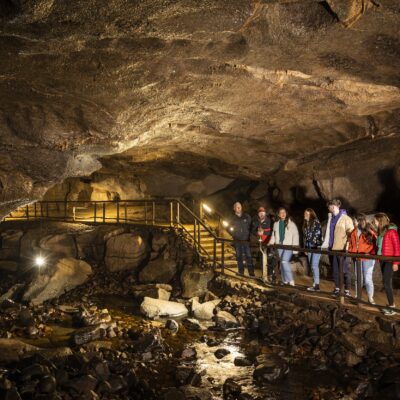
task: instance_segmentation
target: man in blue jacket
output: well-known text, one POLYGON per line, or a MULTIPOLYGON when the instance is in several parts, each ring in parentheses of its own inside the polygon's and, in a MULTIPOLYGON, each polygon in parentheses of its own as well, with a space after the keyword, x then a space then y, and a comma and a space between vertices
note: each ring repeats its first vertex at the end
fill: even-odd
POLYGON ((240 202, 236 202, 233 207, 234 213, 231 223, 232 228, 231 233, 233 239, 239 241, 234 243, 234 247, 236 252, 236 256, 238 265, 238 275, 244 276, 244 271, 243 256, 245 256, 247 266, 248 270, 250 276, 255 277, 249 240, 250 240, 251 218, 247 213, 243 213, 242 206, 240 202))

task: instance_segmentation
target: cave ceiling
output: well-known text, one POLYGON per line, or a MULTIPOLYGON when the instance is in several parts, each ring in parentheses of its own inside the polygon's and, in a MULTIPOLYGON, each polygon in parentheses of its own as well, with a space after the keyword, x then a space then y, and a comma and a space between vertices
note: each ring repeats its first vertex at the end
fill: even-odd
POLYGON ((400 4, 397 0, 331 0, 325 1, 173 0, 3 0, 0 4, 0 198, 2 214, 18 205, 40 198, 48 188, 68 177, 87 176, 101 168, 145 173, 151 168, 161 168, 198 179, 210 172, 231 178, 245 178, 258 180, 285 173, 312 175, 334 167, 346 174, 346 165, 336 165, 346 152, 361 158, 369 157, 396 165, 400 140, 400 4), (385 152, 385 156, 377 157, 378 151, 385 152))

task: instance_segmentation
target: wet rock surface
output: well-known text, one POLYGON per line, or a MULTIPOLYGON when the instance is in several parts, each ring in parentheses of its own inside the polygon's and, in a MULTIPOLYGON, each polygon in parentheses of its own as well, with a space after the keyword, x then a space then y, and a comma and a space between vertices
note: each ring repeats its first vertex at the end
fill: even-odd
MULTIPOLYGON (((400 361, 399 320, 366 313, 353 307, 339 307, 334 301, 315 299, 289 289, 265 289, 231 278, 217 276, 202 287, 203 294, 194 298, 183 298, 182 281, 178 276, 169 285, 160 283, 141 284, 134 270, 113 272, 93 261, 93 272, 85 283, 41 304, 24 302, 17 294, 22 283, 7 281, 11 287, 3 289, 12 296, 0 302, 0 397, 7 399, 98 399, 164 399, 261 400, 266 398, 279 399, 288 396, 297 399, 394 399, 398 390, 398 365, 400 361), (162 307, 184 310, 186 316, 162 317, 162 307), (151 291, 155 293, 161 289, 168 293, 171 302, 142 295, 151 291), (151 305, 151 319, 140 314, 143 303, 151 305), (205 319, 197 318, 201 315, 208 315, 205 319)), ((168 244, 159 238, 161 255, 168 250, 168 244)), ((113 231, 116 238, 125 231, 113 231)), ((182 264, 178 256, 176 265, 182 264)), ((152 237, 142 232, 142 237, 152 237)))

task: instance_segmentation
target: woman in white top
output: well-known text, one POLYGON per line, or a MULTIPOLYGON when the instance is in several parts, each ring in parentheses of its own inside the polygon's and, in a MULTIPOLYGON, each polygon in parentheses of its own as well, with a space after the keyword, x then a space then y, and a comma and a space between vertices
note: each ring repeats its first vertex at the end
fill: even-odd
MULTIPOLYGON (((287 211, 283 206, 278 211, 278 220, 274 223, 273 232, 271 239, 270 244, 278 244, 295 246, 299 246, 299 233, 296 224, 291 219, 287 211)), ((291 250, 278 249, 278 252, 281 264, 281 269, 282 283, 294 286, 295 284, 290 262, 292 255, 298 253, 291 250)))

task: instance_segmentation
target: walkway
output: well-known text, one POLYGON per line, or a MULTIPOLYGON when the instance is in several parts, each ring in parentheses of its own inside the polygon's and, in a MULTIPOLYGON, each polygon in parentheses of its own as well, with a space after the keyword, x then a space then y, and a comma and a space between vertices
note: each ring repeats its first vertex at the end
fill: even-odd
MULTIPOLYGON (((55 221, 91 223, 98 224, 117 224, 148 225, 173 228, 195 251, 200 262, 220 272, 239 279, 245 279, 250 283, 265 286, 259 279, 257 282, 250 278, 244 278, 236 277, 236 261, 231 238, 226 232, 225 222, 218 216, 208 216, 207 220, 203 218, 201 207, 198 213, 194 208, 190 208, 178 199, 159 199, 83 202, 79 201, 58 201, 38 202, 16 210, 5 219, 9 221, 51 220, 55 221)), ((330 295, 333 288, 333 283, 326 280, 321 280, 321 293, 309 293, 305 289, 312 285, 312 277, 296 275, 296 288, 311 296, 336 301, 330 295)), ((388 303, 384 292, 376 290, 375 302, 383 307, 388 303)), ((379 312, 378 308, 362 303, 358 306, 374 312, 379 312)), ((400 294, 395 290, 396 303, 400 306, 400 294)), ((256 268, 256 275, 261 278, 261 270, 256 268)), ((294 289, 278 286, 280 290, 292 290, 294 289)), ((346 306, 355 300, 345 299, 346 306)), ((365 290, 364 289, 362 300, 367 301, 365 290)))

